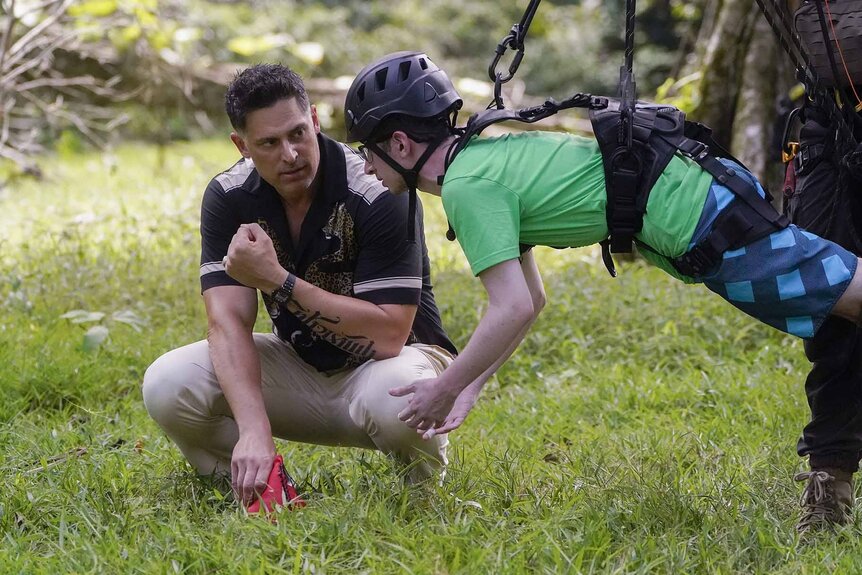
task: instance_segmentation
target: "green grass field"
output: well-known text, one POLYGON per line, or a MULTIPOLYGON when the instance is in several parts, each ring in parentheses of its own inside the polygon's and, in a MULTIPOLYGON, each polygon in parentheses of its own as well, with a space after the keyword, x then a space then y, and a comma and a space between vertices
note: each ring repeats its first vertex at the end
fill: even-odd
MULTIPOLYGON (((198 281, 200 196, 209 178, 232 163, 235 153, 225 141, 175 145, 160 156, 153 147, 126 147, 111 153, 45 159, 46 181, 15 181, 0 192, 0 568, 3 573, 430 573, 862 573, 860 527, 851 527, 809 546, 798 546, 793 532, 801 489, 791 478, 802 466, 794 446, 808 415, 802 383, 807 367, 800 343, 743 316, 700 286, 686 286, 640 263, 624 264, 620 277, 612 281, 592 250, 536 250, 550 302, 523 346, 492 381, 463 427, 452 435, 453 461, 445 484, 405 488, 388 460, 375 452, 281 443, 280 448, 310 505, 275 524, 242 515, 230 496, 198 478, 144 412, 139 385, 147 365, 166 350, 205 337, 205 319, 198 281)), ((479 281, 470 276, 458 246, 443 239, 445 221, 436 198, 425 197, 437 297, 447 328, 462 346, 486 305, 479 281)), ((268 322, 262 314, 257 329, 266 330, 268 322)))

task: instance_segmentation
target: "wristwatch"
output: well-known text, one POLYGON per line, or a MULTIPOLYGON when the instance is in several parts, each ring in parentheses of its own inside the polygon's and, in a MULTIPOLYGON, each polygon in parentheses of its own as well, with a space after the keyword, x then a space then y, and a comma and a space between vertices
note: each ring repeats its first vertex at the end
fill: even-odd
POLYGON ((286 305, 291 299, 296 280, 296 276, 288 271, 287 277, 282 285, 272 292, 270 296, 277 304, 286 305))

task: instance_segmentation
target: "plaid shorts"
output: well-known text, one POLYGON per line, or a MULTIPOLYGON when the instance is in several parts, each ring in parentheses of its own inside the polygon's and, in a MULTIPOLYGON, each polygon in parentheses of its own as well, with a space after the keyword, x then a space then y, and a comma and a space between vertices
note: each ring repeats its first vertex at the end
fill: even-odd
MULTIPOLYGON (((721 264, 707 274, 696 278, 713 291, 747 314, 777 329, 802 338, 813 337, 849 284, 857 268, 857 257, 841 246, 794 226, 790 226, 738 249, 725 252, 721 264)), ((708 233, 716 217, 735 197, 732 191, 714 181, 712 185, 699 222, 691 242, 691 247, 708 233)), ((743 177, 756 186, 762 197, 766 194, 753 176, 732 162, 722 160, 726 165, 731 166, 743 177)))

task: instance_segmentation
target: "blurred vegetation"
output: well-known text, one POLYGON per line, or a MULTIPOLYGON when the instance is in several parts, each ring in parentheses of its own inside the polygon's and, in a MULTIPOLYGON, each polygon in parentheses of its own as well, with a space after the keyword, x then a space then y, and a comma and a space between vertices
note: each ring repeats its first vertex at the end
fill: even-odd
MULTIPOLYGON (((642 263, 626 264, 615 281, 603 270, 599 249, 535 250, 548 294, 548 305, 522 345, 488 385, 466 424, 451 436, 451 462, 445 483, 405 488, 386 456, 366 450, 278 442, 309 506, 272 524, 251 519, 216 485, 196 478, 178 449, 148 416, 141 402, 140 383, 147 365, 163 352, 206 336, 206 318, 198 287, 199 194, 211 176, 236 157, 232 144, 224 138, 169 145, 163 166, 151 145, 118 146, 112 153, 71 153, 67 159, 44 159, 47 184, 25 181, 0 209, 0 443, 0 573, 46 575, 59 573, 402 574, 852 574, 862 572, 862 526, 857 522, 810 545, 798 546, 794 528, 800 487, 791 480, 801 463, 793 447, 808 413, 800 378, 807 369, 801 342, 746 317, 701 286, 687 286, 642 263)), ((443 323, 457 344, 463 347, 487 303, 480 283, 471 275, 458 245, 445 240, 446 219, 438 199, 423 195, 428 246, 443 323)), ((265 331, 271 323, 261 305, 257 330, 265 331)))
MULTIPOLYGON (((66 12, 53 26, 77 38, 77 49, 58 52, 51 61, 55 73, 85 75, 110 83, 120 97, 92 96, 88 103, 114 113, 108 136, 114 139, 143 139, 163 144, 173 140, 194 138, 227 129, 222 107, 223 87, 237 68, 260 61, 278 61, 293 67, 308 80, 351 78, 363 65, 387 52, 406 49, 423 49, 455 77, 484 81, 495 46, 522 17, 527 1, 467 2, 460 0, 403 0, 396 2, 377 0, 79 0, 57 0, 51 4, 64 4, 66 12)), ((530 28, 525 58, 517 77, 528 95, 563 97, 575 91, 613 94, 623 56, 624 0, 544 0, 530 28)), ((642 0, 639 4, 636 69, 641 94, 649 96, 669 77, 675 76, 689 52, 687 43, 694 37, 705 0, 642 0)), ((17 24, 3 41, 7 46, 38 26, 48 15, 38 4, 27 0, 0 0, 0 25, 17 24)), ((79 130, 73 121, 61 118, 42 123, 41 142, 59 149, 78 149, 85 143, 101 143, 79 130)), ((324 105, 323 114, 338 136, 340 104, 324 105)), ((0 84, 0 96, 8 95, 9 87, 0 84)), ((23 99, 12 105, 21 110, 23 99)), ((67 99, 55 100, 61 108, 67 99)))

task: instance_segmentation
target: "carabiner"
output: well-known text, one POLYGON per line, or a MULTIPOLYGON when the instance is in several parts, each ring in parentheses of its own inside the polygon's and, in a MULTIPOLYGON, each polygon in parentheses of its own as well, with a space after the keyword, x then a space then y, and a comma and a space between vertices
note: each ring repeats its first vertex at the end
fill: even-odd
POLYGON ((790 111, 785 121, 781 142, 782 163, 787 163, 794 158, 799 149, 799 142, 789 140, 793 122, 802 110, 798 107, 790 111))
POLYGON ((489 78, 493 81, 498 82, 505 83, 512 79, 520 64, 524 55, 524 46, 520 31, 520 26, 516 24, 512 28, 509 34, 502 39, 495 50, 495 55, 488 69, 489 78), (496 70, 502 57, 509 48, 517 49, 518 51, 508 69, 508 75, 504 76, 496 70))

